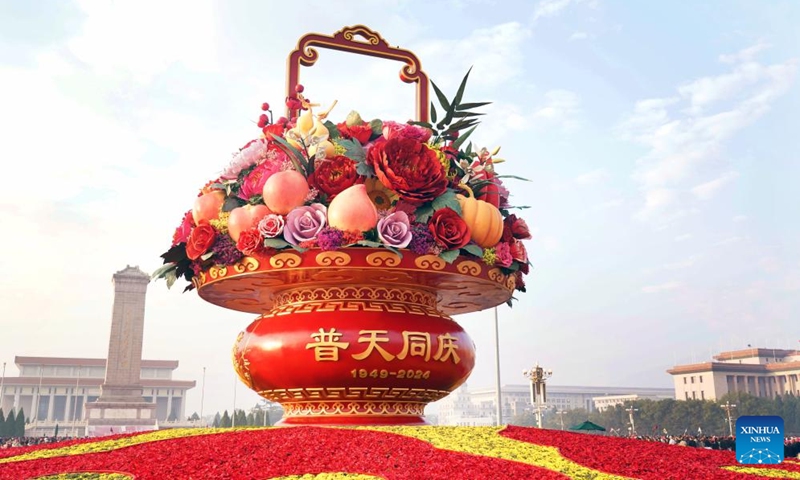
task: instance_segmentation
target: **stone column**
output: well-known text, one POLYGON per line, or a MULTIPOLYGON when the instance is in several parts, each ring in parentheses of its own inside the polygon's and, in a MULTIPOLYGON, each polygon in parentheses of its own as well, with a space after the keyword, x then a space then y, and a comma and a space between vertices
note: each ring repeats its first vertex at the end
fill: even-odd
POLYGON ((167 413, 166 420, 169 421, 171 415, 172 407, 172 389, 170 389, 169 391, 168 389, 167 406, 167 413))
POLYGON ((48 404, 47 421, 52 422, 54 419, 54 410, 55 396, 51 389, 49 396, 48 404))

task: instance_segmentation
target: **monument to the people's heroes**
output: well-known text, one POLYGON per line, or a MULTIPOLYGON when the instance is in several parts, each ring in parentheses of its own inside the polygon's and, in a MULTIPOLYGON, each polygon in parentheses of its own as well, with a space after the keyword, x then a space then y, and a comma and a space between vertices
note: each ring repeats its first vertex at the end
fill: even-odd
POLYGON ((101 387, 101 395, 97 400, 86 404, 88 425, 87 436, 95 436, 118 433, 152 430, 157 428, 155 411, 157 405, 145 401, 140 378, 146 290, 151 278, 136 266, 126 268, 114 274, 112 281, 115 291, 105 379, 101 387))

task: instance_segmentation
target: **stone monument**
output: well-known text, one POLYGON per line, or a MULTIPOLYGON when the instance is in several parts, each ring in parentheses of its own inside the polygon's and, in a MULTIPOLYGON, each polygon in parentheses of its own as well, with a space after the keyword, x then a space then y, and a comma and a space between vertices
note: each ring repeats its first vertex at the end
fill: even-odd
POLYGON ((88 422, 87 435, 94 436, 115 433, 122 433, 158 429, 155 412, 156 405, 145 401, 140 381, 146 289, 151 278, 137 267, 128 267, 114 274, 112 281, 115 291, 105 379, 101 387, 101 395, 96 401, 85 404, 88 422))

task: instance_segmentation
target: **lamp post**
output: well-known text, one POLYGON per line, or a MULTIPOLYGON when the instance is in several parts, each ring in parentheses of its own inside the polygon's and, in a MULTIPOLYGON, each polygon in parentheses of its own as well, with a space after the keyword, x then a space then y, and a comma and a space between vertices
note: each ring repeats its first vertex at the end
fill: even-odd
POLYGON ((234 375, 233 401, 233 413, 231 418, 232 422, 232 427, 236 427, 236 393, 238 382, 238 378, 237 380, 236 375, 234 375))
POLYGON ((531 384, 530 389, 532 408, 536 411, 538 428, 542 428, 542 416, 541 414, 542 406, 546 401, 546 382, 552 375, 552 370, 545 370, 537 363, 532 369, 523 371, 523 375, 530 380, 531 384))
POLYGON ((4 394, 4 385, 6 366, 6 362, 3 362, 2 372, 2 376, 0 379, 0 409, 2 409, 4 394))
POLYGON ((632 435, 636 435, 635 423, 633 414, 638 411, 638 409, 633 407, 633 404, 626 409, 624 410, 629 413, 629 417, 631 433, 632 435))
POLYGON ((559 416, 561 428, 562 432, 565 428, 563 418, 563 416, 566 412, 563 410, 557 410, 556 414, 559 416))
POLYGON ((736 404, 731 404, 727 400, 724 405, 719 406, 726 411, 727 418, 729 429, 730 436, 733 436, 733 426, 732 419, 731 410, 736 408, 736 404))
POLYGON ((206 367, 203 367, 202 385, 201 390, 201 395, 200 416, 200 421, 203 422, 204 416, 203 418, 204 406, 204 395, 205 385, 206 367))
POLYGON ((498 309, 495 305, 494 312, 494 323, 495 345, 496 376, 496 416, 497 426, 502 425, 502 397, 501 390, 500 367, 499 337, 498 309))
POLYGON ((79 388, 79 384, 81 372, 81 368, 82 367, 78 366, 78 371, 76 383, 75 390, 73 397, 72 428, 72 432, 71 436, 74 438, 76 435, 76 421, 77 407, 79 388))

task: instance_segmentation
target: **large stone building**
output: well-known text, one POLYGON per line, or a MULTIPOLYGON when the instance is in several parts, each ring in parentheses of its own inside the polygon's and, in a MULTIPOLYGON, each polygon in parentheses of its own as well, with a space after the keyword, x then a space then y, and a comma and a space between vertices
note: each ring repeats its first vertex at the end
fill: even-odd
POLYGON ((760 397, 772 398, 790 393, 800 396, 800 351, 794 350, 759 348, 723 352, 713 357, 712 361, 692 364, 678 365, 667 371, 673 377, 675 388, 675 397, 680 400, 698 399, 703 400, 715 400, 729 393, 745 393, 760 397))
MULTIPOLYGON (((438 425, 454 425, 471 426, 492 425, 496 417, 496 391, 493 387, 470 390, 466 384, 438 402, 438 425)), ((673 390, 668 388, 601 387, 581 386, 561 386, 548 384, 545 408, 561 410, 584 409, 593 412, 596 408, 596 400, 608 396, 634 396, 638 399, 648 398, 653 399, 673 398, 673 390)), ((503 404, 502 415, 506 422, 513 417, 531 409, 530 385, 506 385, 501 387, 501 399, 503 404)))
MULTIPOLYGON (((16 356, 15 362, 20 372, 20 376, 3 378, 0 393, 0 405, 4 412, 23 410, 30 423, 25 431, 29 435, 53 434, 59 424, 59 435, 72 435, 74 426, 76 435, 82 436, 86 433, 85 403, 97 401, 106 375, 106 359, 39 357, 16 356)), ((196 381, 173 380, 173 372, 178 366, 178 360, 142 360, 140 378, 145 401, 154 404, 156 420, 162 424, 172 420, 186 420, 185 402, 187 390, 196 386, 196 381)))

